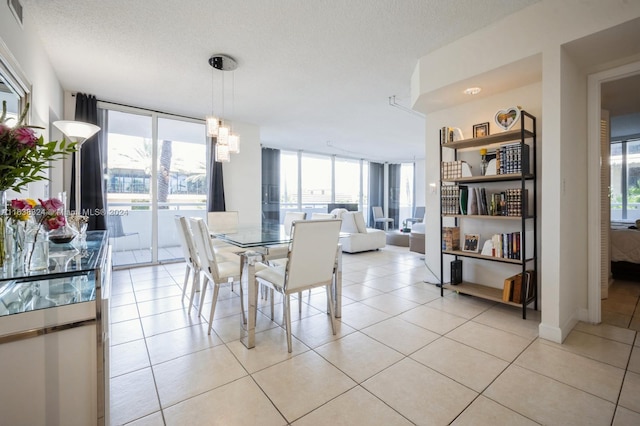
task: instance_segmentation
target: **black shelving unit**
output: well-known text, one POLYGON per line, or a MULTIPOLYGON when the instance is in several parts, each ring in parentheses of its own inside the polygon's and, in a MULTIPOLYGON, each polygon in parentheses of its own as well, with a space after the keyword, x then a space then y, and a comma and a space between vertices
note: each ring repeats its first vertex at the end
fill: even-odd
MULTIPOLYGON (((440 148, 440 164, 443 164, 443 150, 450 149, 454 151, 454 161, 458 160, 458 151, 476 148, 497 148, 506 143, 520 143, 520 152, 524 152, 526 144, 530 147, 529 170, 522 173, 499 174, 487 176, 458 177, 445 179, 441 174, 440 187, 447 184, 454 185, 470 185, 494 182, 515 183, 521 190, 522 202, 525 203, 525 189, 532 190, 532 206, 528 209, 523 209, 521 217, 503 216, 452 214, 443 214, 443 196, 440 197, 440 206, 441 252, 440 256, 441 286, 441 296, 444 296, 444 288, 464 294, 522 308, 522 316, 525 320, 527 307, 532 303, 537 311, 538 307, 537 226, 537 151, 536 117, 523 110, 520 114, 518 129, 481 137, 441 143, 440 148), (483 255, 479 253, 456 250, 444 250, 443 227, 445 218, 453 218, 455 226, 459 227, 461 221, 467 219, 504 221, 513 227, 514 221, 519 221, 521 259, 516 259, 483 255), (533 278, 530 283, 524 284, 519 302, 503 301, 503 288, 484 284, 470 282, 463 279, 459 284, 444 283, 444 264, 445 256, 451 259, 469 258, 486 261, 497 262, 518 267, 524 281, 528 271, 533 271, 533 278), (532 238, 527 238, 527 223, 531 221, 532 238), (533 245, 532 256, 526 258, 527 248, 531 244, 533 245), (531 291, 527 290, 530 285, 531 291)), ((495 284, 502 284, 505 276, 495 284)), ((441 141, 448 139, 441 136, 441 141)))

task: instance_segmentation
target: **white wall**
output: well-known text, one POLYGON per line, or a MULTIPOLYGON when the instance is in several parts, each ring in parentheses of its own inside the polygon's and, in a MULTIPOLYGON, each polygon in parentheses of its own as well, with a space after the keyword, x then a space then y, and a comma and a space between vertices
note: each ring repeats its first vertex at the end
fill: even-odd
MULTIPOLYGON (((462 82, 472 82, 475 77, 538 54, 542 54, 541 114, 536 114, 541 120, 541 204, 540 211, 541 249, 540 264, 542 315, 539 336, 559 342, 564 339, 578 319, 583 319, 587 304, 587 230, 586 93, 586 68, 575 61, 562 49, 565 44, 640 17, 640 3, 621 0, 598 1, 594 0, 543 0, 536 4, 421 58, 412 77, 412 98, 415 109, 425 108, 429 99, 462 82), (497 41, 509 34, 509 49, 494 48, 497 41)), ((438 162, 432 138, 440 110, 427 116, 426 182, 437 182, 438 162)), ((431 239, 439 240, 439 222, 428 222, 427 252, 431 261, 439 249, 431 239)), ((518 85, 519 75, 507 74, 492 88, 496 91, 508 90, 507 95, 518 85)), ((464 124, 468 105, 461 101, 447 109, 448 114, 464 124)), ((618 59, 614 53, 638 49, 637 42, 633 48, 609 50, 607 61, 618 59)), ((427 194, 427 202, 432 212, 437 202, 437 195, 427 194)), ((530 96, 512 100, 526 108, 530 101, 530 96)), ((634 43, 632 39, 619 39, 619 45, 634 43)), ((589 46, 597 46, 597 38, 589 46)))
MULTIPOLYGON (((49 140, 50 123, 62 116, 62 106, 63 92, 47 56, 38 37, 38 33, 28 14, 25 14, 23 28, 20 27, 10 11, 6 2, 0 2, 0 38, 6 45, 15 58, 19 67, 25 75, 31 85, 31 91, 30 124, 45 127, 41 132, 45 140, 49 140)), ((22 196, 39 197, 47 197, 58 192, 62 174, 58 164, 53 164, 53 168, 49 171, 51 179, 51 188, 49 193, 44 193, 47 187, 45 182, 39 182, 29 185, 29 191, 23 192, 22 196)), ((8 197, 12 198, 18 195, 9 193, 8 197)))
POLYGON ((261 223, 261 175, 261 157, 260 132, 257 126, 249 124, 236 122, 233 129, 241 136, 240 154, 231 154, 231 162, 223 164, 226 211, 239 211, 239 219, 241 224, 253 225, 261 223))

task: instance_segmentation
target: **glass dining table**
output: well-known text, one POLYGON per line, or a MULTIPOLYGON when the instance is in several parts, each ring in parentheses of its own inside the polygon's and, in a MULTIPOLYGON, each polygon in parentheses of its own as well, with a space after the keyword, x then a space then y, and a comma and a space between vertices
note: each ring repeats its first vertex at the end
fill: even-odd
MULTIPOLYGON (((282 225, 257 225, 255 226, 239 226, 234 229, 221 232, 212 232, 212 236, 242 249, 238 253, 241 257, 241 285, 247 282, 248 304, 247 324, 241 323, 241 341, 249 349, 255 347, 256 310, 258 289, 255 277, 255 263, 286 257, 288 250, 283 246, 290 242, 291 238, 282 225)), ((342 253, 341 246, 339 243, 336 258, 336 271, 332 285, 335 307, 334 311, 336 319, 341 317, 342 296, 342 253)))

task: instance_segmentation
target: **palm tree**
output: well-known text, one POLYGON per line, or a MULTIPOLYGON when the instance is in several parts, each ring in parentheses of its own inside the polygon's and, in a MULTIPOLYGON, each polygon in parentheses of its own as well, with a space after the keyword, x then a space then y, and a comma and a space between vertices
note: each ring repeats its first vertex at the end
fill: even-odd
MULTIPOLYGON (((158 180, 158 203, 166 203, 169 195, 170 172, 172 155, 172 140, 162 140, 159 169, 158 180)), ((161 206, 159 208, 165 209, 169 206, 161 206)))

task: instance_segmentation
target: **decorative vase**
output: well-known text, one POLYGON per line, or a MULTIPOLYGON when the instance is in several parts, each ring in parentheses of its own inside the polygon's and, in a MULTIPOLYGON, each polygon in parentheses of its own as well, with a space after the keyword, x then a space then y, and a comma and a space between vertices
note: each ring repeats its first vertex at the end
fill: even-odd
POLYGON ((49 244, 48 233, 41 224, 35 223, 31 223, 27 230, 25 235, 26 247, 24 254, 25 264, 25 269, 28 271, 40 271, 48 269, 49 265, 49 244))
POLYGON ((18 221, 11 220, 10 229, 11 230, 13 247, 12 248, 12 260, 14 264, 22 264, 22 257, 24 253, 25 245, 26 232, 27 222, 18 220, 18 221))

